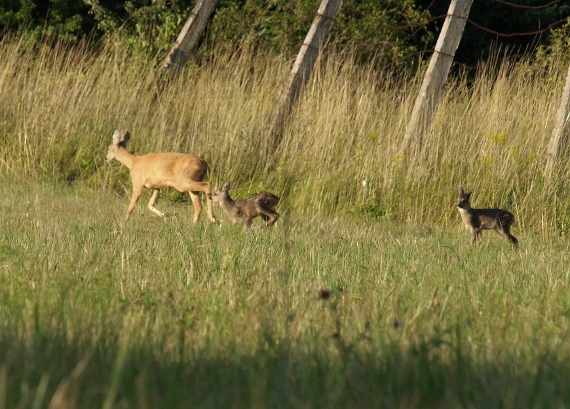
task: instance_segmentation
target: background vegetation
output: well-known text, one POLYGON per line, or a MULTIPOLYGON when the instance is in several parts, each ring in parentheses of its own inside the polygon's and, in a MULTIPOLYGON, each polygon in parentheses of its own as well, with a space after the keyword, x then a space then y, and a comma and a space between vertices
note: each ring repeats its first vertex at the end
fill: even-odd
POLYGON ((475 78, 459 77, 449 82, 429 133, 425 137, 421 165, 405 166, 397 155, 418 83, 375 68, 375 64, 362 65, 349 51, 330 49, 326 59, 322 59, 288 124, 282 144, 274 157, 266 158, 260 146, 278 94, 290 70, 290 61, 282 55, 248 51, 226 52, 187 66, 182 76, 170 83, 164 82, 155 61, 144 58, 113 42, 93 52, 88 44, 45 46, 19 38, 5 38, 0 45, 0 97, 4 102, 0 107, 1 167, 9 173, 85 184, 95 189, 114 188, 118 194, 131 194, 127 168, 103 162, 114 129, 130 128, 133 136, 129 148, 137 154, 158 151, 185 151, 204 157, 211 165, 210 180, 218 187, 226 180, 233 180, 237 197, 267 189, 285 197, 283 207, 294 214, 311 215, 321 214, 381 218, 450 227, 458 222, 453 203, 458 186, 475 187, 474 206, 504 206, 519 214, 519 227, 528 230, 565 233, 569 224, 567 187, 568 167, 564 161, 555 179, 547 183, 543 176, 546 149, 564 80, 565 66, 505 62, 497 66, 483 65, 475 78))
MULTIPOLYGON (((5 27, 5 33, 19 32, 37 40, 52 41, 61 40, 74 44, 86 38, 96 41, 104 37, 120 35, 137 53, 165 56, 196 0, 131 0, 127 1, 93 0, 4 0, 0 6, 0 28, 5 27)), ((331 43, 351 45, 360 59, 381 61, 383 68, 417 68, 417 62, 430 56, 449 5, 449 0, 345 0, 331 32, 331 43)), ((545 45, 552 30, 560 27, 570 13, 570 0, 559 0, 553 3, 545 1, 540 4, 533 0, 517 0, 510 2, 491 0, 479 0, 473 4, 461 47, 457 52, 456 62, 474 68, 480 61, 495 57, 497 49, 511 56, 533 54, 537 47, 545 45)), ((309 27, 319 5, 320 0, 220 0, 203 40, 199 54, 208 54, 221 49, 234 48, 246 42, 253 48, 292 55, 296 53, 309 27)))

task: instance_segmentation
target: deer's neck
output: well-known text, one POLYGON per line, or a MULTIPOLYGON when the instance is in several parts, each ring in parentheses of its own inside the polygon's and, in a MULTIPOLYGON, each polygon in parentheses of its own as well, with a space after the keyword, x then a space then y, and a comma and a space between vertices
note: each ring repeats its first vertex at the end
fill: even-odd
POLYGON ((460 208, 458 209, 461 217, 466 227, 469 227, 471 223, 471 219, 472 209, 470 208, 468 209, 460 208))
POLYGON ((136 159, 136 156, 127 151, 124 147, 120 147, 117 154, 116 159, 124 165, 130 169, 132 168, 134 163, 136 159))

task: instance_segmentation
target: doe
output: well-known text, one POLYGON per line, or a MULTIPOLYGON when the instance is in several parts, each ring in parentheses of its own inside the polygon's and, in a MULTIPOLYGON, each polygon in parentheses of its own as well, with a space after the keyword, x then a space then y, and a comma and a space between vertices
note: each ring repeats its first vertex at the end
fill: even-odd
POLYGON ((482 237, 482 230, 493 229, 511 242, 512 246, 518 246, 518 240, 510 233, 510 229, 515 220, 514 216, 510 211, 499 209, 475 209, 471 207, 470 198, 472 194, 472 190, 465 192, 461 187, 459 193, 457 206, 462 219, 467 229, 471 231, 472 235, 472 244, 475 244, 478 238, 482 237))
POLYGON ((266 221, 266 228, 272 225, 279 219, 280 215, 272 209, 279 203, 280 198, 270 193, 262 193, 249 198, 235 201, 230 197, 229 192, 231 186, 231 182, 227 181, 222 188, 212 194, 212 201, 219 202, 222 208, 235 224, 243 220, 244 222, 244 228, 250 228, 254 218, 260 216, 266 221))
POLYGON ((113 135, 113 143, 109 146, 106 158, 108 162, 116 159, 130 169, 130 175, 133 188, 131 201, 127 211, 126 218, 128 220, 142 192, 145 187, 154 190, 148 204, 148 208, 158 216, 165 217, 170 216, 154 207, 160 188, 172 187, 181 192, 188 192, 195 208, 194 223, 198 221, 202 208, 199 192, 204 192, 206 196, 208 217, 212 224, 216 222, 212 209, 211 192, 211 183, 203 181, 208 169, 208 164, 202 159, 193 155, 181 153, 152 153, 138 156, 127 152, 126 145, 130 138, 128 129, 122 133, 116 129, 113 135))

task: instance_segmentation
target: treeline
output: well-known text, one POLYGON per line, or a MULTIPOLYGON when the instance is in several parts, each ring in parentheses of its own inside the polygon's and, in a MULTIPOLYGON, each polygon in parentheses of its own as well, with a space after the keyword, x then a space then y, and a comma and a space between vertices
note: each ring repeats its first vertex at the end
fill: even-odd
MULTIPOLYGON (((12 33, 24 34, 34 39, 63 41, 75 43, 87 38, 94 40, 117 35, 138 52, 154 54, 166 53, 197 0, 3 0, 0 4, 0 26, 3 34, 12 33)), ((421 55, 428 56, 433 49, 450 0, 345 0, 329 38, 334 43, 351 46, 360 58, 367 60, 374 59, 398 68, 415 64, 421 55)), ((551 42, 553 30, 561 30, 563 20, 570 15, 570 0, 560 0, 542 9, 536 0, 513 0, 513 4, 491 0, 475 0, 471 9, 470 20, 456 58, 457 62, 470 66, 489 57, 497 48, 511 55, 535 53, 551 42)), ((301 44, 321 0, 220 0, 203 40, 201 52, 211 52, 217 49, 246 44, 251 47, 282 52, 295 52, 301 44)), ((562 28, 558 46, 564 46, 567 29, 562 28)))

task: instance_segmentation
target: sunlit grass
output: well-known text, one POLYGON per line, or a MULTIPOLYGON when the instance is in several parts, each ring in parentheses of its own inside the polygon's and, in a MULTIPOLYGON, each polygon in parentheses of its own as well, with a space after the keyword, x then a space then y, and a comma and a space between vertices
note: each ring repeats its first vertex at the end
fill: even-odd
POLYGON ((357 223, 331 217, 309 218, 286 214, 273 229, 246 232, 224 220, 221 226, 207 224, 205 216, 199 225, 192 225, 192 206, 163 203, 163 208, 177 216, 161 220, 141 205, 128 223, 123 220, 128 198, 50 183, 38 184, 2 179, 6 190, 0 202, 3 217, 0 232, 0 367, 0 389, 7 393, 0 397, 9 408, 28 399, 49 404, 63 383, 70 381, 69 396, 77 400, 78 407, 100 407, 108 400, 113 407, 221 407, 328 406, 439 407, 443 406, 530 407, 569 403, 566 387, 570 374, 565 363, 569 357, 568 242, 516 231, 522 244, 517 252, 497 234, 486 232, 482 246, 471 248, 468 232, 458 227, 451 231, 385 222, 357 223), (328 299, 321 298, 323 288, 331 291, 328 299))

